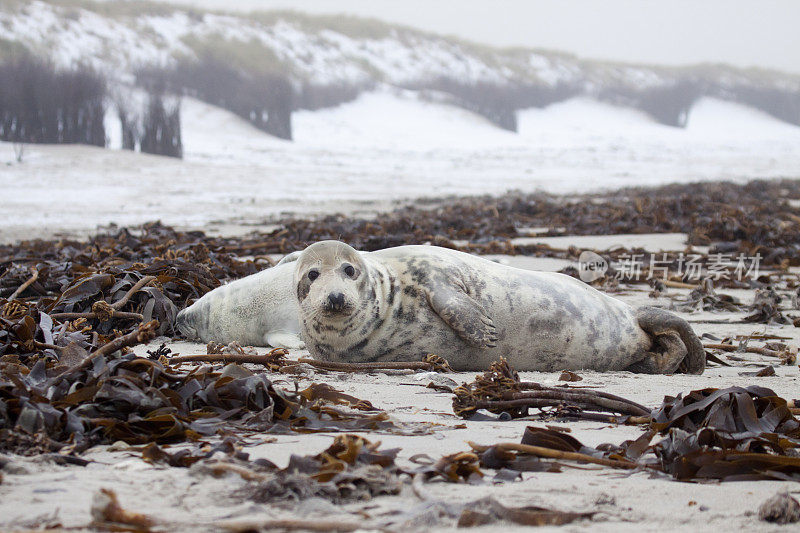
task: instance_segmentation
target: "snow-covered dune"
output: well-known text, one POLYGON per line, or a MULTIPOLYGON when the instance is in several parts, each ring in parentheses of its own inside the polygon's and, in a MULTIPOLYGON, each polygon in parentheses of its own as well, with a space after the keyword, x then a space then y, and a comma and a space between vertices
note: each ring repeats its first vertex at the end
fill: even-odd
POLYGON ((353 102, 330 109, 315 111, 301 111, 294 114, 293 123, 295 140, 299 145, 333 147, 354 146, 401 150, 424 151, 444 149, 469 150, 521 145, 522 141, 518 135, 498 128, 482 117, 457 107, 443 104, 420 101, 413 93, 396 91, 365 93, 353 102))
POLYGON ((519 135, 492 126, 482 117, 449 105, 421 101, 412 93, 384 90, 363 95, 355 101, 332 109, 298 112, 294 118, 295 142, 277 140, 229 112, 187 97, 181 106, 185 160, 77 146, 27 145, 22 163, 15 163, 10 143, 0 143, 0 186, 6 196, 0 215, 0 241, 59 232, 85 232, 110 222, 129 224, 155 219, 184 226, 207 226, 210 222, 248 224, 285 212, 304 213, 383 209, 397 204, 397 200, 453 194, 499 194, 511 189, 568 193, 626 186, 719 179, 744 180, 760 177, 800 177, 800 129, 748 108, 715 100, 701 100, 691 111, 687 129, 666 127, 633 110, 582 98, 519 113, 519 135))
POLYGON ((192 99, 183 100, 184 143, 187 160, 217 164, 252 164, 269 168, 272 175, 311 175, 345 177, 349 183, 368 179, 370 187, 358 187, 358 194, 370 196, 395 195, 394 186, 398 181, 403 184, 396 193, 406 196, 464 193, 497 193, 513 188, 524 190, 539 189, 560 192, 672 181, 791 176, 800 174, 800 128, 777 120, 761 112, 740 105, 712 99, 701 99, 691 111, 686 129, 660 125, 641 112, 581 97, 542 108, 520 111, 518 135, 498 128, 482 117, 451 105, 421 101, 414 93, 386 90, 364 94, 355 101, 335 108, 295 113, 294 123, 295 142, 282 141, 261 132, 233 114, 192 99))

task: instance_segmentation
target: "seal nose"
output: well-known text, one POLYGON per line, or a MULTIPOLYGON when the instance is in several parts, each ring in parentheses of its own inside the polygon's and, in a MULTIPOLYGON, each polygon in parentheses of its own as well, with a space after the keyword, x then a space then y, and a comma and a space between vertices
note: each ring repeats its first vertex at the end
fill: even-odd
POLYGON ((196 330, 192 325, 192 321, 190 316, 186 308, 178 313, 175 326, 181 334, 190 339, 196 337, 196 330))
POLYGON ((327 307, 332 310, 337 310, 335 311, 341 310, 344 306, 344 293, 330 293, 328 296, 328 302, 327 307))

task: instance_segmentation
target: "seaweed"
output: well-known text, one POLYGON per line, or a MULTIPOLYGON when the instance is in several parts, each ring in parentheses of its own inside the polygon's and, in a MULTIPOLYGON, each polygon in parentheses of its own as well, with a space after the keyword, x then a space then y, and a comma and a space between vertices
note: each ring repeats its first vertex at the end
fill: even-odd
POLYGON ((356 435, 343 435, 335 438, 331 446, 319 454, 312 456, 292 455, 286 468, 260 476, 256 483, 241 490, 238 494, 256 502, 268 502, 284 500, 298 500, 314 497, 323 497, 337 503, 369 499, 376 496, 398 494, 402 486, 399 476, 402 470, 394 463, 399 449, 379 450, 380 443, 375 443, 356 435))
POLYGON ((800 423, 793 415, 786 400, 777 396, 771 389, 757 386, 692 391, 685 396, 667 397, 661 407, 653 412, 652 427, 667 436, 653 448, 665 470, 681 481, 708 478, 726 480, 757 479, 800 479, 800 459, 791 453, 800 446, 800 423))
POLYGON ((617 419, 621 422, 646 423, 651 410, 630 400, 608 393, 564 385, 557 387, 548 387, 535 383, 521 381, 517 372, 513 370, 505 359, 501 357, 499 361, 492 363, 488 371, 476 377, 475 381, 469 384, 465 383, 454 390, 453 407, 454 413, 463 418, 470 418, 480 409, 499 414, 506 413, 513 418, 520 418, 528 416, 529 408, 546 409, 554 409, 558 416, 573 418, 595 418, 598 412, 617 413, 624 416, 617 419))
MULTIPOLYGON (((198 367, 188 372, 178 372, 157 361, 128 354, 110 360, 102 356, 90 356, 71 368, 49 366, 41 359, 32 369, 13 363, 0 363, 0 430, 6 436, 10 434, 41 435, 50 448, 79 452, 95 444, 121 440, 130 444, 163 443, 202 439, 218 433, 223 427, 267 431, 299 431, 303 432, 369 430, 374 431, 405 431, 393 423, 386 414, 365 401, 339 392, 326 385, 312 385, 303 391, 289 392, 275 387, 266 375, 253 373, 232 363, 215 373, 209 366, 198 367)), ((410 431, 426 431, 423 427, 410 431)))
POLYGON ((663 472, 681 481, 712 479, 723 481, 768 479, 800 480, 800 458, 796 455, 800 444, 800 423, 793 413, 794 403, 777 396, 771 389, 757 386, 697 390, 674 397, 666 397, 660 407, 650 410, 619 398, 596 392, 588 399, 581 393, 554 394, 551 389, 521 381, 505 360, 500 360, 471 385, 463 385, 454 392, 454 411, 461 416, 469 416, 479 408, 497 411, 511 408, 512 416, 525 416, 528 407, 550 407, 560 400, 575 410, 604 408, 621 413, 628 409, 641 409, 648 413, 612 421, 626 423, 632 418, 649 426, 638 439, 617 445, 607 444, 595 448, 587 447, 566 433, 546 428, 527 427, 520 443, 501 443, 489 446, 470 443, 473 452, 479 454, 483 467, 518 471, 551 469, 554 464, 542 463, 544 459, 575 461, 626 469, 646 468, 663 472), (520 397, 524 389, 536 389, 546 393, 540 397, 520 397), (658 433, 664 438, 651 445, 651 441, 658 433), (540 403, 543 398, 554 403, 540 403))

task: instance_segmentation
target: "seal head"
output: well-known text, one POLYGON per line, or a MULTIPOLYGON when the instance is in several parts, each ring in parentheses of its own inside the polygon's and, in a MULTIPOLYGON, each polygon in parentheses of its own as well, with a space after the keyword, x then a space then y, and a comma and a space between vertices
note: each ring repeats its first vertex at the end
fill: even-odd
POLYGON ((326 323, 343 323, 361 307, 364 296, 368 296, 369 284, 367 266, 358 252, 346 244, 336 241, 321 241, 310 246, 300 255, 295 270, 295 285, 301 310, 301 316, 313 322, 315 318, 323 318, 326 323))

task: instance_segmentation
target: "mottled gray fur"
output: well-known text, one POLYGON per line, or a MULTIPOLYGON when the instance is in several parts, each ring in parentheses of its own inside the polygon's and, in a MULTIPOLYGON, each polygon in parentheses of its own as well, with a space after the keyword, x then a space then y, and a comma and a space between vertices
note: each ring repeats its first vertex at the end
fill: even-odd
POLYGON ((317 359, 354 362, 418 360, 428 353, 440 354, 457 370, 482 370, 503 355, 518 370, 554 371, 564 369, 625 370, 670 373, 682 368, 695 373, 703 372, 705 358, 696 336, 685 321, 665 311, 645 308, 638 313, 625 303, 604 294, 577 280, 563 274, 522 270, 449 249, 429 246, 405 246, 360 254, 346 244, 335 241, 322 241, 307 248, 295 262, 294 285, 300 309, 301 333, 309 350, 317 359))

